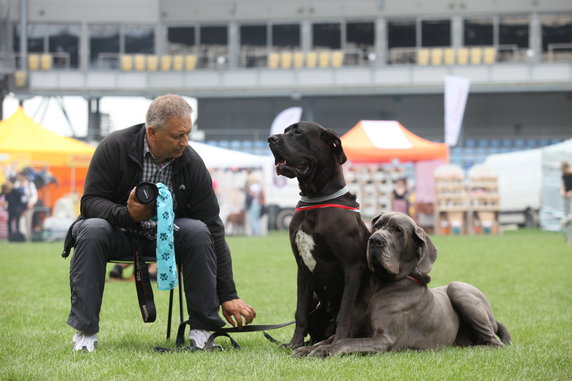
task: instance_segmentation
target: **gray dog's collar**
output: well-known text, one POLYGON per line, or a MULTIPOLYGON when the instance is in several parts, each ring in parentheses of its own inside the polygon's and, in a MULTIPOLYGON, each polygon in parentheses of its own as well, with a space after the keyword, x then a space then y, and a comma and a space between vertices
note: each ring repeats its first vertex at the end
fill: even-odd
POLYGON ((301 196, 301 201, 305 203, 318 203, 334 199, 339 197, 349 192, 349 189, 347 185, 334 193, 329 195, 314 198, 310 198, 305 196, 301 196))

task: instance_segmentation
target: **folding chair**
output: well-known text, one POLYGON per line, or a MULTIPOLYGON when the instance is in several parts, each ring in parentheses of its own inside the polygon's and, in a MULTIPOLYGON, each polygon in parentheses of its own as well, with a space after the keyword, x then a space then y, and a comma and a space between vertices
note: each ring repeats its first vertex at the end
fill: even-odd
MULTIPOLYGON (((183 299, 182 291, 183 289, 181 265, 177 264, 178 280, 179 307, 179 311, 180 323, 184 322, 183 299)), ((168 316, 166 334, 166 340, 170 340, 172 316, 173 304, 174 289, 169 290, 169 299, 168 316)), ((122 263, 127 264, 131 264, 135 267, 135 258, 132 256, 126 256, 121 258, 109 260, 108 263, 113 263, 117 264, 122 263)), ((142 257, 142 259, 145 264, 153 263, 157 262, 155 257, 142 257)))

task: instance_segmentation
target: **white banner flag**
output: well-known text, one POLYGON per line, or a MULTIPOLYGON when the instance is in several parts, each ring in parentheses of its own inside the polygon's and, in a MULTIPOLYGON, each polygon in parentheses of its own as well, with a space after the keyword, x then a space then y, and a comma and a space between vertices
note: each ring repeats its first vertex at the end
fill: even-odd
POLYGON ((455 146, 457 143, 461 129, 467 99, 470 85, 470 79, 462 77, 452 76, 446 76, 445 81, 445 93, 444 97, 445 103, 445 116, 444 120, 445 130, 445 142, 450 146, 455 146))
POLYGON ((299 122, 301 117, 302 111, 302 107, 290 107, 280 112, 274 119, 272 123, 270 131, 270 135, 278 134, 283 133, 285 128, 294 123, 299 122))

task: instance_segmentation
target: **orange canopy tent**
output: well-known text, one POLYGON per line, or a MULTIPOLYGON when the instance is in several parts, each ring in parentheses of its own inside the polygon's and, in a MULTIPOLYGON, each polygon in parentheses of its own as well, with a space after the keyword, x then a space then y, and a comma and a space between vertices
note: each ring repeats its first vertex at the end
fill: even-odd
POLYGON ((22 107, 19 107, 15 113, 5 120, 0 121, 0 167, 11 165, 17 170, 27 166, 42 169, 48 169, 58 181, 58 187, 50 186, 43 200, 46 205, 53 206, 56 199, 65 194, 72 192, 82 193, 85 175, 95 148, 88 144, 71 138, 58 135, 44 128, 25 113, 22 107))
POLYGON ((373 120, 362 120, 341 137, 342 146, 347 157, 353 163, 381 163, 396 160, 402 162, 435 160, 440 159, 448 162, 449 152, 447 144, 431 142, 412 133, 397 121, 373 120))

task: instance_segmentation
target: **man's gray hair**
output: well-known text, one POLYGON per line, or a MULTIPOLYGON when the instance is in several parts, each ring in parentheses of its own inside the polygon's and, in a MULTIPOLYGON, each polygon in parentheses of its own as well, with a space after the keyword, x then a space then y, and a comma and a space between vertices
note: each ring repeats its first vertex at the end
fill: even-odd
POLYGON ((174 117, 182 119, 190 117, 192 110, 191 106, 181 96, 173 94, 168 94, 155 98, 152 102, 149 107, 146 114, 146 126, 153 126, 158 129, 162 129, 167 121, 169 119, 174 117))

